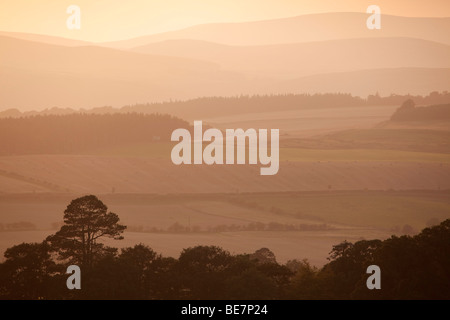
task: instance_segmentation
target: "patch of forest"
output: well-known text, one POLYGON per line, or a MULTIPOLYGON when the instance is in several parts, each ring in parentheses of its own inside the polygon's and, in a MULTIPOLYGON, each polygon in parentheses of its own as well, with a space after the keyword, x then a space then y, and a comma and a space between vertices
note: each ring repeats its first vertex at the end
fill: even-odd
POLYGON ((385 240, 361 240, 354 243, 344 241, 333 246, 326 265, 319 269, 305 260, 291 260, 284 264, 278 263, 274 253, 266 247, 249 254, 233 254, 218 246, 197 246, 183 249, 178 259, 162 256, 143 243, 119 250, 96 241, 99 237, 121 240, 126 226, 119 224, 120 220, 117 214, 107 211, 107 207, 96 197, 92 195, 73 200, 64 212, 65 222, 55 234, 49 236, 41 243, 22 243, 7 249, 4 254, 6 260, 0 264, 0 300, 34 299, 148 299, 152 300, 209 299, 242 300, 305 299, 449 299, 450 259, 450 219, 425 229, 415 236, 393 236, 385 240), (82 290, 66 290, 67 267, 73 264, 79 266, 83 274, 80 281, 82 290), (381 271, 381 290, 369 290, 366 283, 368 266, 378 266, 381 271))
POLYGON ((445 121, 450 120, 450 104, 446 104, 434 105, 423 107, 417 107, 412 100, 406 100, 399 109, 398 108, 391 118, 392 121, 445 121))
POLYGON ((147 143, 169 140, 173 130, 180 128, 188 128, 189 124, 185 121, 168 115, 155 114, 145 115, 135 113, 131 114, 108 114, 104 115, 86 114, 58 115, 36 116, 17 118, 8 118, 0 119, 0 155, 48 154, 73 154, 93 150, 118 146, 130 143, 147 143))
POLYGON ((290 94, 255 95, 244 95, 229 97, 214 96, 210 97, 201 97, 184 101, 178 100, 150 103, 143 103, 123 106, 122 108, 115 108, 108 106, 77 110, 69 108, 56 107, 39 111, 32 111, 22 112, 16 109, 10 109, 0 112, 0 118, 15 118, 39 115, 67 115, 81 112, 87 114, 141 113, 148 114, 157 112, 168 113, 169 110, 178 114, 197 112, 201 111, 204 117, 257 112, 267 112, 313 108, 323 108, 390 105, 400 105, 406 100, 411 99, 418 105, 430 105, 448 103, 450 99, 450 92, 440 92, 434 91, 427 95, 407 95, 393 94, 386 96, 381 96, 377 93, 364 98, 346 93, 290 94))

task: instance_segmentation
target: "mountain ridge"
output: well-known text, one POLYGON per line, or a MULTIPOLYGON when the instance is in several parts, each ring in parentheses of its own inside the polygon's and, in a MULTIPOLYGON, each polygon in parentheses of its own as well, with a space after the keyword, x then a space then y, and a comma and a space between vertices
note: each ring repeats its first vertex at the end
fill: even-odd
POLYGON ((100 45, 131 49, 129 48, 169 39, 189 38, 194 39, 215 41, 224 44, 238 45, 243 44, 274 44, 296 42, 307 42, 311 39, 328 40, 344 38, 386 36, 385 33, 390 32, 397 36, 409 36, 421 38, 447 44, 450 44, 449 38, 434 31, 437 29, 450 30, 450 17, 406 17, 382 14, 382 30, 367 30, 366 21, 370 14, 365 13, 347 12, 326 13, 303 15, 286 18, 253 21, 249 22, 219 23, 204 24, 196 25, 182 29, 160 33, 152 34, 124 40, 104 42, 100 45), (263 38, 255 38, 259 34, 263 34, 263 38), (221 33, 223 39, 217 39, 221 33), (293 29, 299 31, 293 33, 293 29))

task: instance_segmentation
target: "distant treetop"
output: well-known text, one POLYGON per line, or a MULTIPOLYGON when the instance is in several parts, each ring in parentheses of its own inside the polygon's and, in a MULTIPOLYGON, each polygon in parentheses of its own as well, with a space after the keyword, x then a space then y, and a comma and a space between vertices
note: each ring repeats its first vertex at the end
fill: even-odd
POLYGON ((450 120, 450 104, 435 105, 424 107, 416 107, 413 101, 409 99, 404 102, 396 111, 391 118, 392 121, 446 121, 450 120))

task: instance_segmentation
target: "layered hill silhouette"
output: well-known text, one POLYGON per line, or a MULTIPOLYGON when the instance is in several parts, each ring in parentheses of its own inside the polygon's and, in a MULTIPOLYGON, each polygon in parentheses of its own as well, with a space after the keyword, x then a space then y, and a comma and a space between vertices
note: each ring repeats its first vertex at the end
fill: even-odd
POLYGON ((348 39, 272 45, 244 46, 232 46, 196 40, 171 40, 150 44, 132 49, 137 52, 204 60, 214 62, 218 64, 225 69, 257 76, 293 78, 303 76, 323 73, 344 72, 365 69, 415 67, 435 68, 450 67, 450 46, 439 43, 418 39, 408 38, 359 38, 357 39, 348 39))
POLYGON ((174 39, 187 39, 208 41, 231 45, 261 45, 332 40, 351 38, 394 37, 410 37, 450 44, 450 40, 447 32, 438 32, 450 29, 450 18, 401 17, 382 14, 382 30, 369 30, 366 26, 366 21, 369 15, 365 13, 321 13, 279 19, 238 23, 217 23, 198 25, 180 30, 135 38, 127 40, 104 43, 101 45, 127 49, 152 43, 174 39))
POLYGON ((383 15, 382 30, 369 30, 364 26, 368 14, 352 13, 330 13, 256 22, 200 25, 177 31, 111 43, 94 44, 50 36, 7 32, 0 33, 0 111, 15 108, 25 111, 57 107, 62 108, 90 108, 104 106, 120 107, 129 104, 192 99, 208 96, 228 96, 261 94, 342 92, 363 96, 377 92, 384 94, 426 94, 432 91, 447 91, 450 72, 450 42, 446 36, 450 27, 450 18, 406 18, 383 15))
POLYGON ((0 109, 17 108, 28 109, 58 106, 73 107, 93 107, 107 105, 120 106, 128 103, 192 98, 204 95, 218 95, 237 94, 246 88, 241 86, 241 75, 221 70, 213 63, 189 59, 142 54, 92 46, 74 47, 58 46, 0 36, 0 109))
POLYGON ((81 46, 94 45, 93 43, 85 41, 70 39, 61 37, 45 35, 28 33, 14 32, 10 32, 0 31, 0 36, 10 37, 25 40, 38 42, 48 44, 73 47, 77 46, 81 46))

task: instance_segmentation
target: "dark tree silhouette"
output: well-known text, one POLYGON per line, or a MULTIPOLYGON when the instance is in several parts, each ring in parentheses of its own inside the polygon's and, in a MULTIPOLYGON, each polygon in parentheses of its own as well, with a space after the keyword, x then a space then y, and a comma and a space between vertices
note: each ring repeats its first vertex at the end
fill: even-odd
POLYGON ((255 268, 254 268, 235 274, 227 278, 225 283, 226 297, 228 299, 244 300, 255 299, 274 299, 277 295, 277 286, 274 280, 255 268))
POLYGON ((132 248, 124 248, 121 253, 119 257, 119 261, 125 265, 127 270, 129 274, 133 275, 136 284, 137 290, 134 290, 142 297, 147 297, 149 289, 152 287, 152 283, 154 271, 153 265, 155 260, 161 258, 158 254, 149 247, 141 244, 135 246, 132 248))
POLYGON ((97 240, 103 237, 108 237, 117 240, 124 239, 121 235, 127 227, 119 224, 119 218, 117 214, 111 212, 107 212, 107 207, 95 195, 89 195, 73 200, 68 206, 64 213, 64 224, 58 232, 54 235, 49 236, 47 240, 55 251, 57 251, 61 259, 80 264, 85 267, 91 268, 96 257, 100 257, 111 250, 97 240))
POLYGON ((149 115, 135 114, 110 114, 104 115, 72 114, 63 116, 54 115, 25 117, 16 119, 10 118, 0 119, 0 154, 88 154, 100 149, 123 146, 132 143, 152 143, 170 141, 171 132, 178 128, 189 128, 189 122, 167 115, 153 114, 149 115))
POLYGON ((186 296, 190 298, 211 299, 215 299, 220 298, 224 288, 224 273, 230 265, 232 261, 230 253, 217 246, 199 246, 185 249, 180 254, 178 266, 179 270, 183 273, 182 282, 186 296))
POLYGON ((330 253, 330 257, 326 259, 331 260, 335 260, 341 257, 346 257, 350 249, 352 248, 353 244, 345 240, 344 241, 332 247, 332 251, 330 253))
POLYGON ((288 296, 294 299, 313 299, 322 298, 322 295, 320 291, 321 286, 320 281, 318 277, 319 270, 315 267, 310 264, 305 258, 301 261, 295 260, 291 260, 286 263, 286 265, 289 269, 295 273, 291 280, 288 296))
POLYGON ((16 299, 25 299, 48 298, 49 294, 51 279, 57 272, 61 270, 52 259, 48 251, 48 247, 46 243, 23 243, 7 249, 4 255, 6 259, 4 263, 0 265, 0 296, 9 295, 9 298, 16 299))
POLYGON ((444 121, 450 119, 450 104, 431 105, 424 107, 416 107, 414 102, 410 99, 404 102, 396 111, 391 117, 391 121, 444 121))
POLYGON ((411 99, 406 99, 408 100, 404 101, 400 108, 405 109, 413 109, 415 106, 415 104, 413 100, 411 99))
MULTIPOLYGON (((106 248, 102 248, 103 253, 94 256, 92 267, 82 272, 82 290, 68 290, 65 285, 66 278, 64 264, 57 265, 48 242, 16 245, 5 252, 6 260, 0 264, 0 299, 239 299, 450 299, 450 218, 413 236, 392 237, 385 240, 363 240, 352 243, 345 241, 334 246, 330 256, 330 262, 320 269, 313 267, 305 260, 301 261, 293 260, 283 265, 274 262, 260 263, 249 254, 233 255, 218 246, 200 246, 184 249, 178 259, 162 257, 146 245, 141 244, 108 254, 106 248), (368 276, 366 268, 370 265, 378 265, 381 270, 381 290, 369 290, 366 285, 368 276)), ((83 241, 73 235, 86 228, 86 222, 82 225, 79 215, 66 220, 66 226, 70 225, 76 230, 69 232, 70 228, 62 228, 53 241, 70 247, 62 250, 69 259, 83 256, 83 251, 77 251, 81 246, 68 246, 83 241), (64 232, 69 233, 71 237, 66 234, 66 240, 61 240, 64 232)), ((67 212, 82 212, 84 216, 95 215, 91 212, 100 213, 95 221, 105 221, 106 209, 96 197, 89 196, 74 200, 67 212), (89 207, 83 200, 93 206, 89 207)), ((108 236, 120 238, 122 226, 117 227, 117 218, 108 236)), ((260 252, 271 251, 263 248, 260 252)))
POLYGON ((276 260, 275 254, 270 250, 267 248, 261 248, 253 253, 250 257, 252 260, 256 260, 256 262, 261 264, 272 263, 277 263, 276 260))

